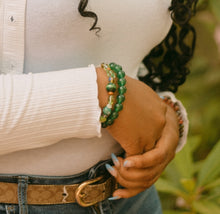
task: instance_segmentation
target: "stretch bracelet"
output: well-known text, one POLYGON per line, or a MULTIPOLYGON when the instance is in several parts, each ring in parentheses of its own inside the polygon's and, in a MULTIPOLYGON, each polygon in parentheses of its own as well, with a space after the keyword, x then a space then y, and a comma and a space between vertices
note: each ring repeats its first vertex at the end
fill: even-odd
POLYGON ((102 63, 101 66, 106 72, 109 79, 107 80, 109 81, 106 87, 106 89, 108 93, 109 97, 108 98, 108 104, 102 109, 102 113, 100 119, 100 121, 102 124, 106 122, 108 118, 111 114, 114 106, 115 104, 115 93, 117 90, 117 86, 115 82, 116 75, 115 74, 110 68, 107 64, 102 63))
MULTIPOLYGON (((111 111, 107 116, 104 112, 102 113, 106 115, 105 117, 106 117, 105 121, 102 120, 101 123, 102 123, 102 127, 105 128, 113 124, 115 119, 118 118, 119 114, 119 113, 123 108, 123 102, 125 101, 125 97, 124 94, 125 94, 127 90, 125 84, 126 86, 125 72, 123 71, 121 66, 116 64, 117 63, 110 63, 109 65, 104 63, 102 63, 102 68, 107 71, 111 71, 116 75, 117 79, 117 83, 116 90, 118 93, 115 104, 111 110, 111 111)), ((108 90, 106 86, 107 92, 108 90)), ((106 105, 105 109, 107 107, 106 105)), ((103 109, 104 111, 104 108, 103 109)), ((103 120, 103 117, 102 118, 103 120)))
POLYGON ((179 137, 181 138, 183 135, 184 128, 183 121, 179 105, 177 102, 173 102, 170 97, 166 96, 162 96, 161 98, 162 98, 164 102, 173 108, 176 113, 177 117, 178 117, 179 131, 179 137))

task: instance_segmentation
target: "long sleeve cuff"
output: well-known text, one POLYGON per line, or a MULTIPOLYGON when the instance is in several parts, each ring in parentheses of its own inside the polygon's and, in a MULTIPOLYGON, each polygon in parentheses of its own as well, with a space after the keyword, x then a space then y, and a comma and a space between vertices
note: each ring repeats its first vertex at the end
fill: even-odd
POLYGON ((101 136, 101 126, 99 120, 101 112, 98 99, 97 79, 95 67, 92 65, 88 67, 43 73, 16 75, 0 75, 0 154, 10 153, 15 151, 28 149, 47 146, 55 143, 61 140, 74 137, 79 138, 87 138, 101 136))
POLYGON ((166 91, 164 92, 158 92, 158 95, 161 96, 167 96, 171 98, 172 102, 177 102, 180 108, 182 118, 184 127, 183 133, 182 137, 180 137, 178 145, 176 149, 176 152, 178 152, 183 148, 187 141, 188 132, 189 126, 189 121, 188 119, 186 110, 182 103, 178 99, 177 100, 175 96, 172 92, 166 91))

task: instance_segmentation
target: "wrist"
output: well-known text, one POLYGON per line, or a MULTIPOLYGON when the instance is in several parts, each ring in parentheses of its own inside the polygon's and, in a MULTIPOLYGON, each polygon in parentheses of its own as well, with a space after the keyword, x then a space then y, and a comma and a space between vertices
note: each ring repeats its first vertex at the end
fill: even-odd
POLYGON ((108 94, 106 90, 106 86, 108 83, 108 76, 107 76, 105 71, 101 67, 97 67, 99 68, 96 68, 97 77, 98 93, 99 105, 102 110, 107 104, 108 102, 108 94))
POLYGON ((184 128, 183 121, 179 105, 177 102, 173 102, 169 96, 164 96, 166 97, 162 97, 163 101, 168 105, 168 107, 172 108, 176 115, 177 121, 178 119, 179 131, 179 137, 180 139, 183 135, 184 128))
POLYGON ((180 100, 176 99, 175 95, 173 93, 166 91, 164 92, 159 92, 158 94, 161 96, 166 96, 170 97, 173 102, 177 102, 180 108, 180 110, 183 122, 184 127, 183 131, 183 135, 179 140, 178 146, 177 147, 176 152, 178 152, 183 148, 187 141, 187 138, 189 126, 189 121, 188 119, 186 110, 180 100))

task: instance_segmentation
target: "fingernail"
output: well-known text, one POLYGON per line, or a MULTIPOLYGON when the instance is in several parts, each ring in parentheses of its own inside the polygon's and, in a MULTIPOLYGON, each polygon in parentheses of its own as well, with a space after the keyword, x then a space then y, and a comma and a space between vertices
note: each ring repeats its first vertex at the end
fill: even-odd
POLYGON ((113 200, 117 200, 122 198, 118 196, 114 196, 116 197, 111 197, 107 199, 111 201, 113 200))
POLYGON ((112 153, 111 156, 113 162, 116 167, 119 168, 120 167, 120 163, 118 159, 114 153, 112 153))
POLYGON ((105 166, 108 171, 112 176, 116 177, 117 173, 115 169, 110 165, 109 164, 105 164, 105 166))
POLYGON ((133 167, 134 166, 134 162, 130 161, 131 160, 126 160, 123 165, 125 166, 123 167, 130 168, 128 167, 133 167))

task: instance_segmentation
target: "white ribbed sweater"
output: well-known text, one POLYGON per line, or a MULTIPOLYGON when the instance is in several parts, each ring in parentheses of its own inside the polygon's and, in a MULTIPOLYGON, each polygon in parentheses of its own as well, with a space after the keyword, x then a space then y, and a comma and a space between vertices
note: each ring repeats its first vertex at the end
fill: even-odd
POLYGON ((96 74, 94 66, 86 67, 90 64, 98 65, 102 62, 115 61, 122 65, 129 76, 135 77, 139 65, 144 56, 165 37, 171 25, 170 15, 168 11, 170 0, 142 0, 138 1, 128 0, 110 0, 89 0, 88 9, 96 12, 99 17, 98 24, 102 29, 98 38, 94 31, 88 32, 93 20, 89 18, 82 18, 77 11, 78 0, 28 0, 25 8, 25 0, 0 0, 0 62, 1 73, 0 78, 0 173, 23 173, 49 175, 66 175, 75 173, 85 170, 100 160, 108 158, 111 152, 120 152, 120 146, 103 130, 102 137, 98 138, 101 134, 99 119, 100 111, 97 95, 96 74))

